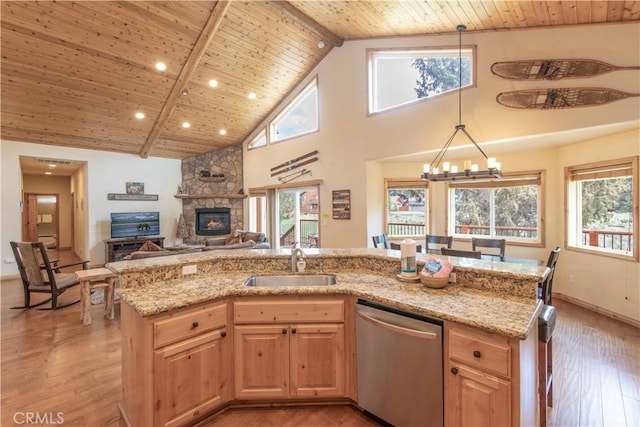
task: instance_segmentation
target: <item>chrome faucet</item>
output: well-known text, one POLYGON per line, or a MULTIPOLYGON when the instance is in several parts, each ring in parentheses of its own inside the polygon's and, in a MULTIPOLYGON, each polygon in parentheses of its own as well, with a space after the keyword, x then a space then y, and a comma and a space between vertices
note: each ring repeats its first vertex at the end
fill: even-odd
POLYGON ((297 248, 296 245, 297 246, 299 242, 295 241, 297 242, 294 242, 291 250, 291 265, 292 273, 297 273, 298 269, 297 264, 299 259, 305 260, 304 259, 304 255, 305 255, 301 248, 297 248))

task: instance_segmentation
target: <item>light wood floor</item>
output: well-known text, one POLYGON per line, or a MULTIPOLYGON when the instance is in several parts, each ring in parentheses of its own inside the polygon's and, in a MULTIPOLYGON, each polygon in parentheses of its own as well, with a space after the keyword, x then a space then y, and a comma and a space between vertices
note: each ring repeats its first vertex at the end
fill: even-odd
MULTIPOLYGON (((81 325, 79 304, 56 311, 26 310, 12 310, 8 308, 23 303, 20 280, 5 280, 0 284, 1 358, 1 426, 23 424, 27 411, 56 418, 60 412, 65 425, 124 427, 117 408, 120 392, 120 337, 119 308, 116 304, 116 321, 105 320, 101 315, 102 306, 93 306, 93 323, 90 327, 81 325)), ((555 300, 558 316, 554 337, 554 407, 549 409, 549 426, 640 426, 640 330, 568 303, 555 300)), ((351 407, 313 407, 304 409, 296 408, 245 409, 228 411, 203 425, 218 426, 266 427, 271 426, 372 426, 376 424, 351 407)), ((77 287, 62 295, 63 302, 80 298, 77 287)))

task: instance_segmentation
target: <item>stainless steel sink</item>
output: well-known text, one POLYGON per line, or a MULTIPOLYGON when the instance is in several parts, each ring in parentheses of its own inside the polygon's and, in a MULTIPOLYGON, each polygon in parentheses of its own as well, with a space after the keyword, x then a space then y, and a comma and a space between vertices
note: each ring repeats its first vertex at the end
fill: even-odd
POLYGON ((321 286, 335 285, 337 282, 335 275, 319 274, 317 275, 266 275, 262 276, 256 275, 250 277, 244 282, 245 286, 270 287, 282 287, 321 286))

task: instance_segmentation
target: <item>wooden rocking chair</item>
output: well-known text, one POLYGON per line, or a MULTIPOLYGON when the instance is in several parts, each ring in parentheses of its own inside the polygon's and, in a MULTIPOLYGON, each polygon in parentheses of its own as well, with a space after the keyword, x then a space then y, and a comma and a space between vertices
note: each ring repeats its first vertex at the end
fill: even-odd
POLYGON ((79 300, 61 305, 58 304, 58 296, 68 289, 79 284, 75 273, 62 273, 61 269, 72 266, 82 265, 82 269, 87 269, 90 261, 82 261, 65 265, 59 265, 57 261, 49 259, 45 245, 41 242, 10 242, 18 267, 22 281, 24 292, 24 305, 10 308, 19 309, 35 307, 51 301, 51 307, 46 309, 56 309, 77 303, 79 300), (41 302, 31 305, 31 292, 38 293, 49 293, 51 297, 41 302))

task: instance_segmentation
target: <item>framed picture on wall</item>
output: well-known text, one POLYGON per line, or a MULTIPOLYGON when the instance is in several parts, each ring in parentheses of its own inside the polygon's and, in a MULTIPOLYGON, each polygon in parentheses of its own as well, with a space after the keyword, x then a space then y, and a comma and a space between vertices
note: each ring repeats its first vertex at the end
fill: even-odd
POLYGON ((350 219, 350 190, 334 190, 332 193, 332 219, 350 219))
POLYGON ((138 182, 126 182, 126 194, 144 194, 144 183, 138 182))

